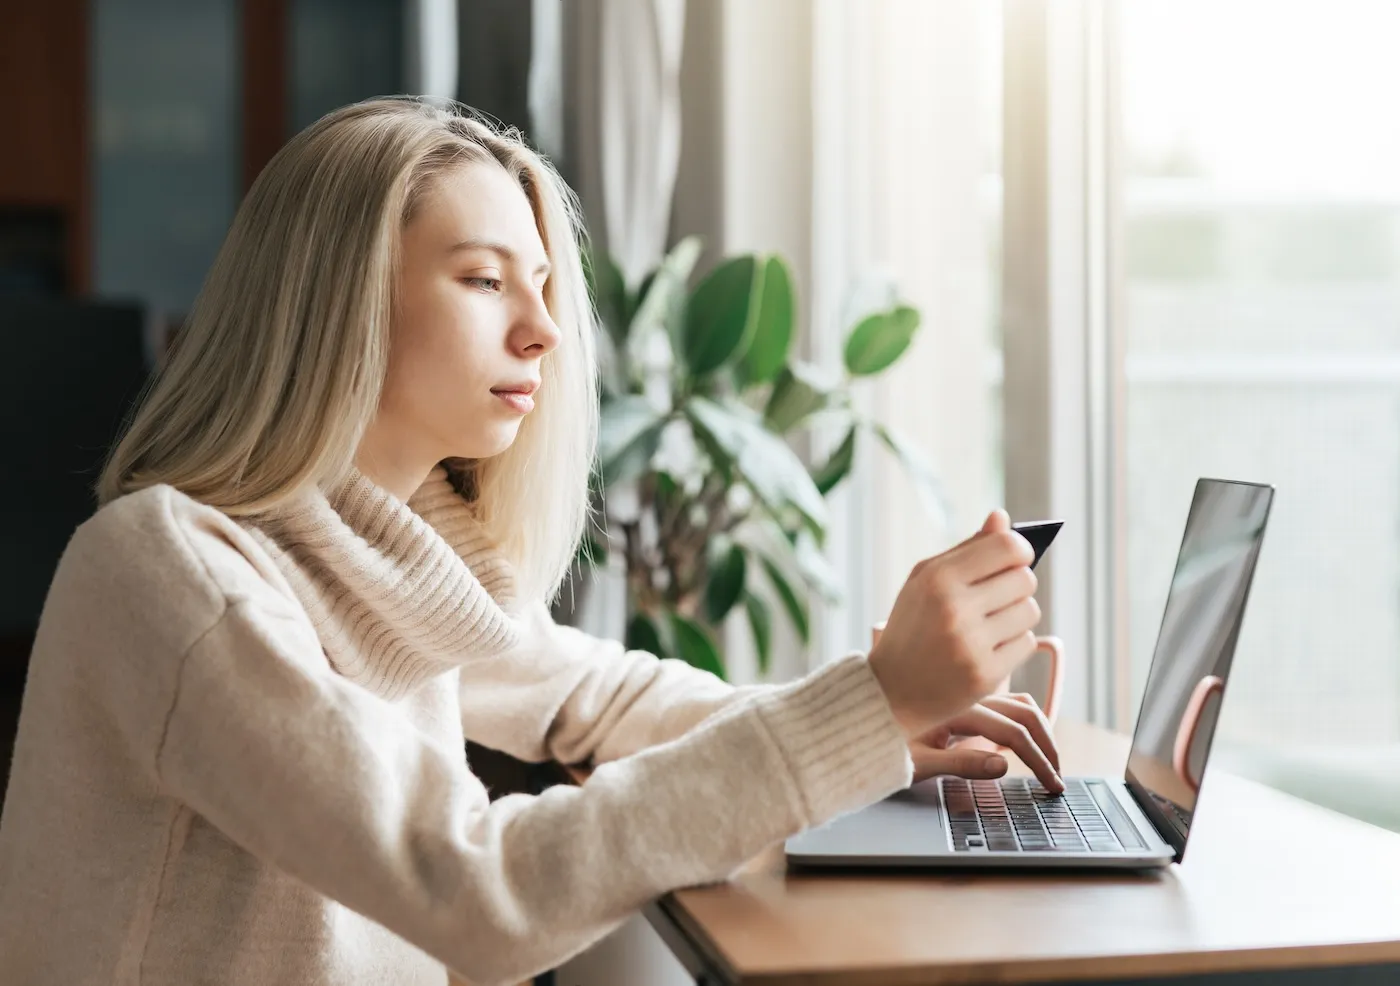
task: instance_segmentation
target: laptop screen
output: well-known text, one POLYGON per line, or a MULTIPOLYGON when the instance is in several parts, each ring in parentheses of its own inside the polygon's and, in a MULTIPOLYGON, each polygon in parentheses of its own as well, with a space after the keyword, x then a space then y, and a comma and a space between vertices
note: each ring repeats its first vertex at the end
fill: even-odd
POLYGON ((1202 478, 1195 489, 1134 734, 1126 779, 1141 805, 1180 854, 1184 848, 1228 676, 1273 495, 1272 487, 1202 478))

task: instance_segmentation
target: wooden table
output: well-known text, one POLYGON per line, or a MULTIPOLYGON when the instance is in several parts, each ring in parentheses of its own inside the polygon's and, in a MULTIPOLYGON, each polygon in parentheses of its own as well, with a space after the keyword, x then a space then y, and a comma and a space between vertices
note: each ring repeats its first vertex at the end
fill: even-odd
MULTIPOLYGON (((1151 874, 957 874, 787 871, 778 845, 726 883, 671 893, 648 909, 648 919, 698 983, 779 986, 912 986, 918 984, 1181 981, 1254 986, 1400 984, 1400 837, 1216 770, 1206 779, 1184 863, 1151 874)), ((1087 726, 1064 722, 1057 728, 1066 773, 1122 776, 1128 745, 1126 738, 1087 726)))

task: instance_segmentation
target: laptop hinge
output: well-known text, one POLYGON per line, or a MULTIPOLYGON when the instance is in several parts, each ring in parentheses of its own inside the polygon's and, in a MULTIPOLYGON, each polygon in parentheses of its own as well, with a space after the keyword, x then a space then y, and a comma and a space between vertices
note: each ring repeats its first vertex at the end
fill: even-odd
POLYGON ((1138 793, 1138 784, 1125 777, 1124 785, 1148 822, 1162 841, 1173 848, 1173 861, 1180 863, 1184 849, 1184 840, 1174 831, 1159 809, 1144 795, 1138 793))

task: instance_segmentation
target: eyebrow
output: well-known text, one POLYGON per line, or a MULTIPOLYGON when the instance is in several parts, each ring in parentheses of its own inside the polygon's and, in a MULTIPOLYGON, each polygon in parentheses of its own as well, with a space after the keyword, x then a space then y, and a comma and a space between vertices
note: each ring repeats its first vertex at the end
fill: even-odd
MULTIPOLYGON (((496 254, 509 263, 518 262, 519 258, 514 250, 502 243, 475 238, 471 238, 454 244, 450 249, 450 253, 469 250, 481 250, 491 252, 496 254)), ((547 259, 535 268, 534 275, 539 276, 548 275, 553 268, 547 259)))

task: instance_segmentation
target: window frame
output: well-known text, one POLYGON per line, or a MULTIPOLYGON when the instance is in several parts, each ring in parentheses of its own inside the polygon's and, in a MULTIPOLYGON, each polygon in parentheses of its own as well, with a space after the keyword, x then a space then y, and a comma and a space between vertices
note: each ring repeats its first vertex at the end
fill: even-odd
POLYGON ((1038 571, 1044 631, 1064 638, 1072 656, 1065 671, 1064 714, 1116 729, 1129 724, 1124 556, 1123 353, 1119 295, 1121 252, 1112 168, 1118 141, 1112 5, 1088 0, 1005 0, 1003 63, 1003 260, 1002 283, 1006 505, 1013 518, 1060 517, 1069 521, 1038 571))

